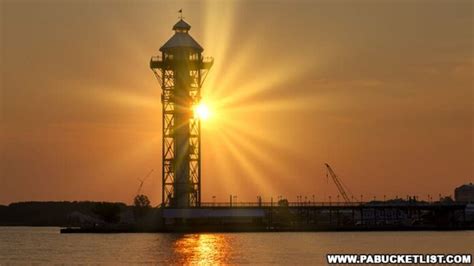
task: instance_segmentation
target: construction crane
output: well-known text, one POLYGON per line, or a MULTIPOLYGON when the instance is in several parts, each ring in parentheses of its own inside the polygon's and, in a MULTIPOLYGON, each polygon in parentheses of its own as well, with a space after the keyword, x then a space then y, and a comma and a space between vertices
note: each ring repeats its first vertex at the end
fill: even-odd
POLYGON ((341 182, 331 167, 328 163, 325 163, 328 173, 326 175, 329 173, 331 176, 339 192, 346 203, 351 203, 351 201, 344 188, 341 182))
POLYGON ((155 169, 151 169, 151 170, 143 179, 139 179, 140 184, 137 191, 136 195, 139 195, 142 189, 143 185, 147 178, 151 175, 154 170, 155 169))

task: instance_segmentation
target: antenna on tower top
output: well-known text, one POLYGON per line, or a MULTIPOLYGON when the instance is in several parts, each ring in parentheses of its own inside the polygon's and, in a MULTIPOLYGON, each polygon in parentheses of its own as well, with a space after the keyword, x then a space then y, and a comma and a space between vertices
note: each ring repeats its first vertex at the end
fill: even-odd
POLYGON ((181 19, 185 18, 183 17, 183 13, 182 10, 181 8, 178 12, 179 14, 178 18, 181 19))

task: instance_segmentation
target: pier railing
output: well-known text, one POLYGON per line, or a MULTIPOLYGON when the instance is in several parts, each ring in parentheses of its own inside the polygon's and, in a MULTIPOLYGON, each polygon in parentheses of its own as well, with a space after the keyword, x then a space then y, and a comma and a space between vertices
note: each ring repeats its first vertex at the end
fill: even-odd
POLYGON ((290 202, 286 203, 272 202, 231 202, 233 203, 227 202, 205 202, 201 203, 201 207, 277 207, 281 206, 296 207, 300 207, 309 206, 307 207, 316 206, 357 206, 365 203, 357 202, 352 203, 340 202, 290 202))
POLYGON ((241 202, 202 202, 200 207, 224 207, 228 208, 233 207, 239 208, 246 207, 339 207, 357 207, 362 206, 367 207, 406 206, 447 206, 456 205, 456 203, 424 202, 386 202, 382 201, 358 202, 317 202, 310 201, 306 202, 241 202))

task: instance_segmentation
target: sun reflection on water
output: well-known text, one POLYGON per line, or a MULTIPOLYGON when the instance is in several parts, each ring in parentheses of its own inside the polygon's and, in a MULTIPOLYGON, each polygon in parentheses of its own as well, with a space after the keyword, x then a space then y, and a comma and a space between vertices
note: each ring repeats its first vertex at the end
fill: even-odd
POLYGON ((173 249, 179 264, 195 264, 206 265, 227 264, 230 254, 230 246, 229 239, 222 235, 216 234, 187 234, 177 239, 174 244, 173 249))

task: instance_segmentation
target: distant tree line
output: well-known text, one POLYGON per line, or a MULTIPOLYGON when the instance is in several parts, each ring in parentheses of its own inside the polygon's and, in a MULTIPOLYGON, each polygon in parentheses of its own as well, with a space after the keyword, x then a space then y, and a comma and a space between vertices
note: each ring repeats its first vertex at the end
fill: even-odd
POLYGON ((21 202, 9 204, 8 206, 0 205, 0 225, 5 226, 68 226, 68 216, 72 213, 77 211, 83 214, 98 217, 106 222, 118 222, 120 211, 132 207, 120 202, 103 202, 81 201, 75 201, 71 202, 65 201, 60 202, 21 202))

